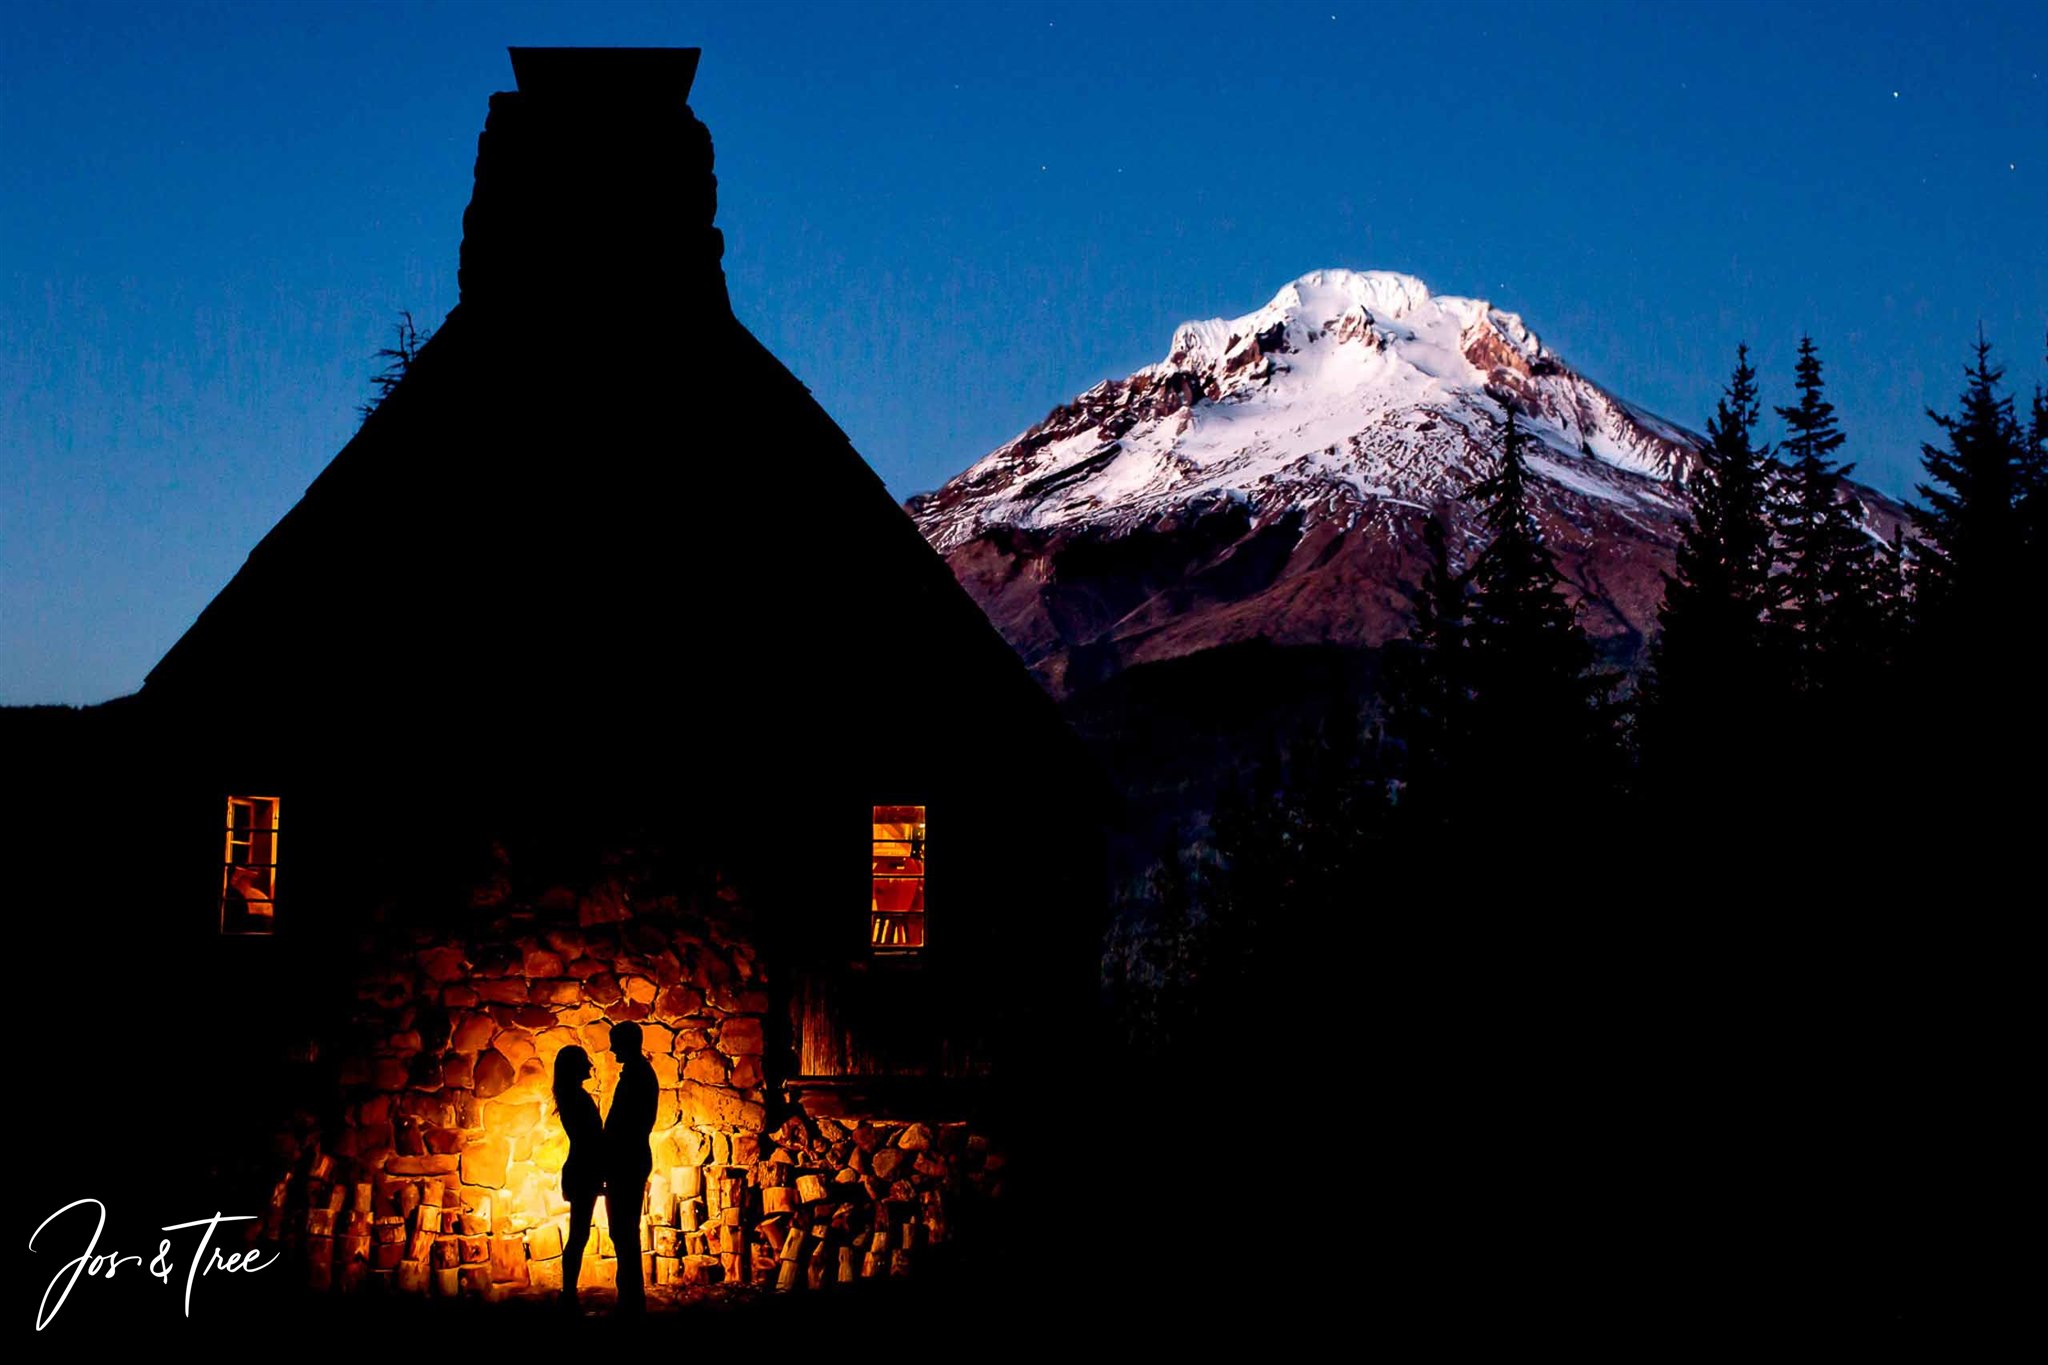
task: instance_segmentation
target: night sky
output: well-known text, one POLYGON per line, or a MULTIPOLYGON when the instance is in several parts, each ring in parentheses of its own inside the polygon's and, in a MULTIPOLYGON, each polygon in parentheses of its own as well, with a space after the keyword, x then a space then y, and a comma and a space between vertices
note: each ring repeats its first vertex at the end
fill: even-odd
POLYGON ((1091 383, 1159 359, 1178 320, 1253 311, 1292 277, 1318 267, 1397 269, 1521 313, 1555 350, 1620 395, 1697 429, 1744 338, 1753 344, 1770 400, 1784 401, 1800 331, 1816 335, 1861 475, 1894 494, 1910 491, 1929 405, 1950 409, 1980 320, 2022 397, 2039 381, 2048 304, 2048 8, 2017 4, 1370 5, 884 6, 193 4, 8 3, 0 6, 0 702, 91 702, 130 691, 350 435, 399 309, 432 326, 454 304, 460 224, 489 93, 512 86, 506 45, 699 45, 706 50, 692 103, 716 138, 728 277, 738 315, 806 382, 899 496, 933 486, 1091 383))

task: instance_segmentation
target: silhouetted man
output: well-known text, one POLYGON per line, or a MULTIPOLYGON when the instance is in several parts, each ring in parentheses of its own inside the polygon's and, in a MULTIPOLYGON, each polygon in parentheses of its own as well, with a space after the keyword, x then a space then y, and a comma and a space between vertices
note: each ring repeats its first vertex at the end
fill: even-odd
POLYGON ((652 1066, 642 1051, 642 1031, 636 1023, 621 1023, 610 1030, 610 1047, 620 1066, 620 1080, 603 1129, 607 1218, 617 1257, 618 1306, 621 1313, 634 1314, 644 1309, 644 1298, 639 1223, 652 1161, 649 1139, 658 1109, 658 1084, 652 1066))

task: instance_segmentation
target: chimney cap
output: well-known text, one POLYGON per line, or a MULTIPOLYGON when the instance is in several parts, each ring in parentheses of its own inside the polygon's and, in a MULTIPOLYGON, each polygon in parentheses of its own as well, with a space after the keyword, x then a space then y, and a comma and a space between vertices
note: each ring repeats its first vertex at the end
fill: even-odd
POLYGON ((565 96, 589 102, 652 99, 687 101, 701 54, 700 48, 610 47, 509 47, 509 53, 519 91, 544 97, 565 96))

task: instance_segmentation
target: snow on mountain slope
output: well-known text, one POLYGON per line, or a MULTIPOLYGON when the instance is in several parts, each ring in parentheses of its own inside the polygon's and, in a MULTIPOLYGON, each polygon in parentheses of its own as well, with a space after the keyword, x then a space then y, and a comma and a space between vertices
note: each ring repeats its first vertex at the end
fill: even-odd
POLYGON ((1682 475, 1698 438, 1620 402, 1558 361, 1519 317, 1473 299, 1434 295, 1411 275, 1331 270, 1301 276, 1252 315, 1182 324, 1165 359, 1123 380, 1103 382, 918 503, 915 515, 935 544, 949 550, 988 525, 1041 528, 1087 524, 1133 525, 1205 495, 1247 499, 1256 507, 1323 502, 1355 509, 1374 500, 1434 504, 1472 479, 1512 396, 1535 436, 1555 452, 1545 476, 1590 497, 1668 509, 1668 481, 1682 475))
POLYGON ((1533 438, 1541 520, 1588 627, 1623 659, 1635 654, 1652 627, 1702 438, 1621 400, 1572 370, 1519 317, 1479 300, 1435 294, 1408 274, 1325 269, 1299 277, 1253 314, 1181 324, 1162 362, 1092 388, 934 491, 909 500, 908 511, 1008 639, 1054 691, 1070 691, 1132 665, 1244 639, 1375 646, 1406 629, 1406 585, 1421 574, 1423 519, 1439 514, 1451 522, 1453 551, 1476 549, 1477 512, 1459 496, 1492 469, 1508 404, 1533 438))

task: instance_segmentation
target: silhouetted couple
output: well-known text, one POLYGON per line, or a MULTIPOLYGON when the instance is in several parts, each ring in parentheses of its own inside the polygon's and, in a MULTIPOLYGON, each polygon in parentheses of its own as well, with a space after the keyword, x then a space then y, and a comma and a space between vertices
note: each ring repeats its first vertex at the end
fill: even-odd
POLYGON ((562 1190, 571 1207, 570 1231, 564 1251, 562 1303, 574 1307, 582 1263, 591 1232, 595 1201, 603 1193, 617 1260, 618 1310, 623 1314, 638 1313, 645 1305, 640 1244, 640 1216, 652 1163, 649 1139, 658 1109, 658 1086, 652 1066, 642 1051, 642 1031, 637 1024, 623 1023, 610 1029, 610 1049, 620 1065, 620 1079, 607 1117, 601 1120, 594 1098, 582 1087, 594 1067, 583 1047, 568 1045, 557 1054, 553 1087, 556 1107, 571 1148, 562 1170, 562 1190))

